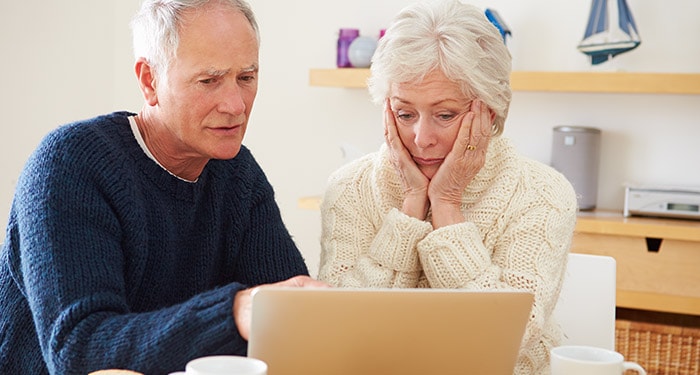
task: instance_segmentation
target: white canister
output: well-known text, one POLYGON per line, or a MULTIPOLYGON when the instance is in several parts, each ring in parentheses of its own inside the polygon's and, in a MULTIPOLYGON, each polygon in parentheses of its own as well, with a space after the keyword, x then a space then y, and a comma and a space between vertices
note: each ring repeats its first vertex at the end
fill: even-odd
POLYGON ((597 128, 578 126, 558 126, 553 128, 553 138, 551 158, 551 166, 560 172, 571 182, 577 195, 580 210, 592 210, 596 208, 597 198, 600 155, 601 130, 597 128))

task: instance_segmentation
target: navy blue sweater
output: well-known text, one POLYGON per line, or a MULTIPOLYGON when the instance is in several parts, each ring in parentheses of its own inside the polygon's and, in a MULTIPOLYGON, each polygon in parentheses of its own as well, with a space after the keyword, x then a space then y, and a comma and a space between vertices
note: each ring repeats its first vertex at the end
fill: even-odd
POLYGON ((246 147, 232 160, 211 160, 195 184, 175 178, 146 156, 131 133, 126 111, 62 126, 48 135, 29 159, 19 179, 8 222, 5 243, 0 253, 0 374, 81 374, 103 368, 125 368, 151 375, 183 370, 188 360, 209 354, 246 354, 247 344, 239 335, 232 316, 233 297, 239 289, 309 273, 303 259, 283 223, 270 183, 246 147))

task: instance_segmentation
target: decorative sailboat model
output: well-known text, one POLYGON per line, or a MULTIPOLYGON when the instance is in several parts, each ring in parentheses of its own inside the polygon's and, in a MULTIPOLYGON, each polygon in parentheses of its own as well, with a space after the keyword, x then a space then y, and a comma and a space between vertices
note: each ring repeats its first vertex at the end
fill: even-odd
POLYGON ((602 63, 617 55, 631 50, 637 47, 641 42, 633 17, 625 0, 592 0, 592 6, 584 37, 578 46, 578 50, 590 56, 593 65, 602 63))

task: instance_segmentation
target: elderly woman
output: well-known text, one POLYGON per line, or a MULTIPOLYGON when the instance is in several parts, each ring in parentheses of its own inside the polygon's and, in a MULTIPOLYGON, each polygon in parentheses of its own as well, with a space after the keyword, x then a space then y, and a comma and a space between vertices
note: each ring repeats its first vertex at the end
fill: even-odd
POLYGON ((369 88, 375 101, 384 105, 385 142, 378 151, 346 165, 332 175, 322 203, 322 251, 319 278, 335 286, 348 287, 453 288, 477 291, 518 290, 534 293, 534 303, 515 370, 515 374, 539 374, 547 371, 550 347, 559 344, 561 333, 551 316, 561 287, 576 218, 577 202, 572 186, 562 175, 546 165, 519 155, 507 139, 501 138, 511 98, 510 84, 511 57, 498 31, 479 8, 452 0, 410 6, 400 12, 380 42, 373 58, 369 88))

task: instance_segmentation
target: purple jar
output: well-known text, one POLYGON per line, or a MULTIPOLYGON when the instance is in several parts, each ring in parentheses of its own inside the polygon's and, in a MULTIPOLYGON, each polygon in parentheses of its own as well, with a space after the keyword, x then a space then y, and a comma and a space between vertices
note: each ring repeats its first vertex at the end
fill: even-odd
POLYGON ((337 67, 342 68, 352 67, 347 53, 350 45, 353 40, 359 36, 359 29, 347 28, 341 28, 339 32, 339 36, 337 46, 337 67))

